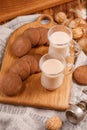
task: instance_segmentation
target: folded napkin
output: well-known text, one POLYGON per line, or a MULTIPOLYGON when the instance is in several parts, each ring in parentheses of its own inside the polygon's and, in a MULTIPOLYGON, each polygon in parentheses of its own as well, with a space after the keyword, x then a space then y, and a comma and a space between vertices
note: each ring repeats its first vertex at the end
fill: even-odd
MULTIPOLYGON (((0 104, 0 130, 35 130, 45 130, 45 126, 46 120, 50 117, 55 116, 55 115, 60 117, 63 121, 63 125, 61 129, 62 130, 87 130, 87 116, 85 116, 84 120, 79 123, 78 125, 74 125, 68 122, 65 116, 65 112, 61 112, 53 110, 35 109, 37 108, 19 106, 9 105, 4 104, 0 104)), ((18 17, 11 21, 7 23, 0 26, 0 66, 3 58, 4 52, 6 46, 6 42, 12 32, 19 27, 26 23, 28 23, 36 20, 40 14, 33 14, 35 15, 30 15, 22 16, 18 17)), ((86 100, 87 99, 87 95, 82 92, 83 89, 87 89, 87 86, 83 86, 77 85, 73 80, 72 84, 71 95, 70 103, 73 104, 74 104, 82 100, 86 100)), ((76 67, 80 65, 87 64, 87 58, 83 52, 82 51, 78 58, 76 63, 76 67)))

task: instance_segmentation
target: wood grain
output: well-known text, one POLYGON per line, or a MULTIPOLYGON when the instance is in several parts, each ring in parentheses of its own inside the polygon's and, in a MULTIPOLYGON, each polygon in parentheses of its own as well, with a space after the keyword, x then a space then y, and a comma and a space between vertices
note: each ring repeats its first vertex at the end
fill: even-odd
POLYGON ((74 0, 11 0, 13 1, 9 0, 0 0, 0 22, 8 20, 20 15, 23 15, 37 12, 38 11, 53 7, 58 5, 63 4, 74 0))
MULTIPOLYGON (((23 82, 23 91, 19 94, 13 97, 9 97, 5 96, 1 91, 0 94, 0 102, 5 103, 13 104, 18 105, 31 106, 41 108, 47 108, 59 110, 64 110, 68 108, 69 104, 69 100, 71 88, 72 76, 72 74, 67 75, 64 80, 63 84, 59 88, 54 91, 49 91, 42 87, 40 80, 41 76, 41 73, 37 73, 39 74, 34 74, 29 77, 28 78, 27 80, 23 82)), ((2 65, 1 69, 1 73, 0 76, 2 76, 2 74, 8 72, 9 69, 12 64, 16 59, 17 58, 13 56, 11 52, 11 46, 16 37, 17 37, 25 31, 23 30, 25 30, 30 27, 36 27, 43 26, 47 28, 49 28, 54 25, 54 23, 51 17, 47 15, 42 15, 36 22, 30 23, 23 26, 16 30, 10 37, 7 43, 7 47, 6 48, 2 65), (40 20, 45 17, 48 17, 50 19, 50 23, 45 25, 42 25, 40 21, 40 20)), ((43 54, 47 53, 48 49, 48 47, 43 46, 41 47, 31 49, 30 53, 33 54, 38 53, 43 54)), ((73 64, 73 59, 71 61, 73 64)))

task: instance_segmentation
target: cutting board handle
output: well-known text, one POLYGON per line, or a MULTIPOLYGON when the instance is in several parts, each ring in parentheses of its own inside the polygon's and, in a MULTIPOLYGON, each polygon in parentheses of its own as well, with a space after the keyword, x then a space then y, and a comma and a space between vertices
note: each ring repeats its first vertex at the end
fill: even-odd
POLYGON ((53 16, 51 16, 47 14, 42 14, 42 15, 38 17, 37 21, 40 25, 47 26, 49 25, 50 26, 54 25, 54 21, 52 17, 53 16), (43 23, 43 20, 48 20, 48 22, 47 23, 43 23))

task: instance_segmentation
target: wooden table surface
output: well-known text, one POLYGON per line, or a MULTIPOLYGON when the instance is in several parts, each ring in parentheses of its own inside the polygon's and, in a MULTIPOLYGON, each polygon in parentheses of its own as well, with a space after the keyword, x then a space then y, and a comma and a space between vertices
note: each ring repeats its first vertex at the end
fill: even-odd
POLYGON ((38 11, 53 7, 59 5, 69 2, 73 1, 75 0, 17 0, 19 1, 15 0, 0 0, 0 22, 2 22, 13 18, 17 16, 22 15, 34 13, 38 11))

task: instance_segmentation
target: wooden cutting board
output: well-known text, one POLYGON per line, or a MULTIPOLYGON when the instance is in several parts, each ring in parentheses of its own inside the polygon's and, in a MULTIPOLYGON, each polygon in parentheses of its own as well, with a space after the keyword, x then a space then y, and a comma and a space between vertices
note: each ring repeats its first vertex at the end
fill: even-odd
MULTIPOLYGON (((64 110, 68 108, 69 104, 70 92, 71 90, 72 74, 67 75, 65 78, 63 83, 61 87, 53 91, 49 91, 42 87, 40 80, 41 76, 41 73, 37 73, 39 74, 34 74, 29 77, 28 78, 27 80, 23 82, 23 91, 19 94, 13 97, 11 97, 5 96, 1 91, 0 94, 0 102, 5 103, 18 105, 31 106, 39 108, 47 108, 59 110, 64 110)), ((30 23, 23 26, 19 28, 14 32, 13 33, 10 37, 7 43, 7 46, 5 52, 1 69, 0 76, 2 76, 2 73, 6 73, 10 67, 17 58, 12 55, 11 50, 11 46, 16 37, 24 32, 24 30, 25 30, 30 27, 37 27, 42 26, 48 28, 49 28, 54 25, 54 23, 52 17, 48 15, 41 15, 36 22, 30 23), (50 23, 46 24, 41 24, 42 19, 46 18, 50 19, 50 23)), ((41 47, 31 49, 30 54, 37 53, 43 54, 47 53, 48 47, 43 46, 41 47)), ((73 59, 70 61, 73 62, 73 59)))

